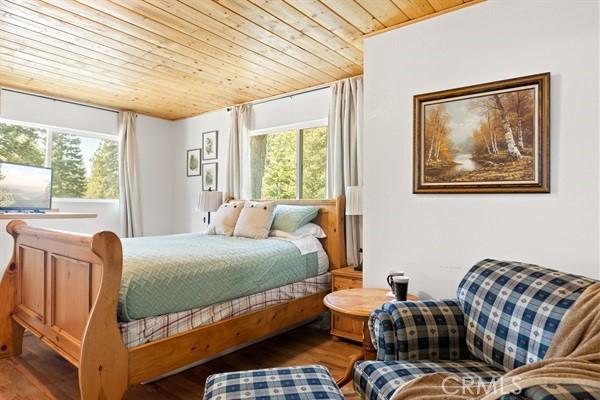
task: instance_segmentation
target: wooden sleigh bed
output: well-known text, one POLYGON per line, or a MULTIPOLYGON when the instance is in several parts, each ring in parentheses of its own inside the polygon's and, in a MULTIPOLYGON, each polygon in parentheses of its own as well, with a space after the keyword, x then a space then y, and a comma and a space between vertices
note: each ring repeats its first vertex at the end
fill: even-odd
MULTIPOLYGON (((13 255, 0 284, 0 358, 17 356, 21 353, 24 329, 29 330, 78 369, 81 399, 121 399, 130 385, 144 382, 247 343, 281 331, 317 316, 325 311, 322 300, 328 291, 323 291, 184 332, 180 334, 128 349, 123 342, 117 317, 123 258, 120 239, 113 232, 103 231, 91 236, 31 227, 17 219, 8 225, 7 230, 14 239, 13 255)), ((345 266, 344 197, 330 200, 312 200, 280 201, 279 204, 319 205, 320 211, 315 221, 328 235, 321 243, 330 258, 330 270, 345 266)))

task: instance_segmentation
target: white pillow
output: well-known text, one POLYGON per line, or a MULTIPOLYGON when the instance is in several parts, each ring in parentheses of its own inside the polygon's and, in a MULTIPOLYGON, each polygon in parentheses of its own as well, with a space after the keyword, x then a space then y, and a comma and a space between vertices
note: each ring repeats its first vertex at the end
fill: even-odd
POLYGON ((265 239, 268 237, 271 225, 272 225, 276 203, 274 202, 256 202, 248 201, 245 205, 240 214, 235 227, 234 236, 244 237, 258 239, 265 239))
POLYGON ((285 231, 279 230, 272 230, 269 235, 273 237, 288 238, 297 238, 307 236, 312 236, 318 239, 323 239, 327 237, 327 236, 322 227, 316 224, 312 223, 307 223, 295 231, 291 233, 285 231))
POLYGON ((318 239, 323 239, 327 237, 325 232, 320 225, 313 223, 308 223, 293 232, 294 235, 299 236, 312 236, 318 239))
POLYGON ((208 234, 213 234, 231 236, 234 232, 237 222, 241 212, 244 207, 244 202, 236 201, 232 201, 227 203, 222 204, 214 214, 213 219, 208 229, 208 234))

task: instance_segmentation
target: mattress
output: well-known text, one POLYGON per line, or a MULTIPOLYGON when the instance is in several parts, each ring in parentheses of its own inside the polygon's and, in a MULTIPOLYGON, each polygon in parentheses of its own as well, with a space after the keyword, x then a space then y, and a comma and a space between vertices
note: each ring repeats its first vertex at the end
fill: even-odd
POLYGON ((215 323, 225 319, 260 310, 287 301, 331 289, 331 273, 321 275, 273 289, 200 308, 158 316, 144 318, 139 320, 119 324, 125 345, 129 348, 135 347, 161 339, 169 337, 203 326, 215 323))
POLYGON ((289 241, 269 239, 262 240, 201 234, 174 235, 123 239, 123 272, 120 291, 118 311, 119 321, 124 322, 194 309, 254 294, 300 281, 318 275, 318 252, 304 252, 295 244, 289 241))

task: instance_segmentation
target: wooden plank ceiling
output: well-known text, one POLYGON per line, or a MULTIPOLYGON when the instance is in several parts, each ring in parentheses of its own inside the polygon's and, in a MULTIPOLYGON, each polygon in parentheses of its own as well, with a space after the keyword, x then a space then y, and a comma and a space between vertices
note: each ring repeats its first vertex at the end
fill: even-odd
POLYGON ((459 7, 471 0, 0 0, 0 85, 122 109, 130 109, 145 114, 170 119, 183 118, 228 106, 306 88, 362 73, 362 35, 459 7))

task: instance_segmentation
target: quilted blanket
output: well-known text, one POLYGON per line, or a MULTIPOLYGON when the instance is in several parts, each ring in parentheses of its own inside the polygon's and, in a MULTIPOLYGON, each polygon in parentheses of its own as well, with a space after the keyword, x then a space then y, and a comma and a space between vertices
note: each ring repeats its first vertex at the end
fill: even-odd
POLYGON ((123 239, 123 274, 121 283, 118 315, 121 322, 193 309, 253 294, 318 275, 317 253, 302 255, 295 245, 286 241, 269 239, 263 240, 200 234, 174 235, 123 239))

